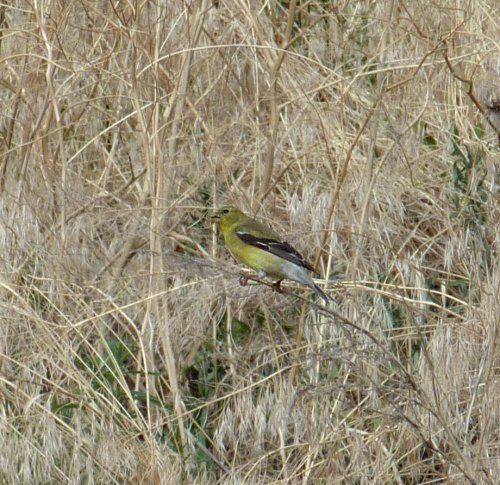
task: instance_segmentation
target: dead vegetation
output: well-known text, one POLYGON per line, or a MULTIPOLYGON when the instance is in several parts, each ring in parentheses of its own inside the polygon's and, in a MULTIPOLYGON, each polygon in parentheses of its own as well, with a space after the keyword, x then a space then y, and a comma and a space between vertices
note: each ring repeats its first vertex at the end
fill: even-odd
POLYGON ((222 484, 319 483, 358 484, 495 483, 500 472, 500 447, 498 202, 500 65, 498 7, 493 0, 422 2, 369 1, 351 2, 270 2, 212 1, 129 2, 76 0, 69 2, 16 2, 0 5, 1 138, 0 143, 0 483, 218 483, 222 484), (318 305, 308 292, 289 284, 281 295, 262 285, 238 286, 238 272, 212 232, 207 216, 212 208, 231 203, 266 220, 315 262, 323 289, 336 299, 330 309, 318 305))

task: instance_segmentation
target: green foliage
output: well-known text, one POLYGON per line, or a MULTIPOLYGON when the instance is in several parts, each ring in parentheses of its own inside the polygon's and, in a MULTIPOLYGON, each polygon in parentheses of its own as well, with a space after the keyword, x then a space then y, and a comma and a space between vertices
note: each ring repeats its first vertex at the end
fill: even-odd
POLYGON ((227 387, 228 366, 227 362, 218 356, 227 355, 228 342, 232 345, 241 345, 250 338, 251 330, 248 324, 237 318, 232 318, 228 329, 226 324, 226 314, 222 314, 216 323, 217 332, 214 341, 208 340, 200 347, 194 356, 191 364, 182 370, 186 384, 186 391, 183 397, 187 409, 191 411, 188 428, 192 437, 196 439, 196 445, 194 454, 192 458, 197 467, 201 467, 212 475, 216 472, 216 465, 211 457, 205 450, 210 449, 213 436, 213 431, 210 418, 220 409, 223 403, 209 404, 220 396, 221 390, 227 387))
MULTIPOLYGON (((77 367, 86 373, 90 372, 89 381, 93 389, 97 392, 112 396, 116 401, 120 403, 123 410, 131 409, 127 404, 129 395, 139 402, 146 402, 147 397, 145 393, 124 389, 120 377, 130 376, 133 372, 128 369, 132 362, 136 346, 131 340, 126 338, 118 339, 109 337, 105 339, 105 344, 100 352, 93 348, 81 352, 76 362, 77 367)), ((61 416, 66 423, 70 422, 74 414, 74 410, 81 407, 81 402, 68 401, 63 399, 54 398, 51 405, 52 412, 61 416)), ((161 403, 157 400, 150 398, 150 402, 161 403)), ((82 389, 78 394, 84 394, 82 389)))
POLYGON ((108 396, 112 396, 114 400, 122 405, 122 409, 128 413, 134 414, 128 402, 130 391, 125 385, 127 385, 126 377, 132 375, 129 366, 133 361, 136 345, 132 340, 125 337, 119 339, 108 337, 105 340, 101 350, 93 348, 81 353, 76 365, 86 372, 90 373, 89 380, 92 388, 96 391, 108 396))
POLYGON ((427 123, 423 120, 419 120, 412 126, 413 130, 418 138, 421 139, 424 145, 431 148, 436 148, 438 144, 436 139, 434 135, 430 133, 429 127, 427 123))
POLYGON ((451 201, 452 209, 451 218, 459 222, 474 252, 478 251, 482 256, 481 264, 483 268, 490 267, 492 251, 491 244, 484 236, 483 227, 488 224, 487 216, 489 208, 489 201, 491 194, 486 185, 487 169, 484 154, 480 151, 473 151, 467 146, 462 145, 457 131, 455 130, 452 137, 452 150, 451 154, 453 161, 451 169, 451 201))
POLYGON ((452 140, 452 151, 451 155, 453 159, 451 171, 451 200, 453 208, 453 217, 460 220, 463 228, 476 229, 486 222, 486 205, 489 195, 485 185, 485 181, 487 174, 483 156, 480 152, 474 153, 467 147, 460 147, 458 137, 456 134, 452 140))
POLYGON ((66 424, 69 424, 74 414, 74 410, 79 408, 81 404, 74 402, 65 402, 56 398, 54 398, 51 403, 51 411, 55 414, 59 415, 63 420, 66 424))
POLYGON ((435 147, 437 146, 437 142, 435 138, 431 135, 428 135, 428 134, 423 137, 423 141, 425 145, 431 147, 435 147))
POLYGON ((480 140, 484 138, 485 132, 485 130, 482 124, 481 123, 477 123, 479 124, 474 125, 474 133, 477 138, 478 139, 480 140))

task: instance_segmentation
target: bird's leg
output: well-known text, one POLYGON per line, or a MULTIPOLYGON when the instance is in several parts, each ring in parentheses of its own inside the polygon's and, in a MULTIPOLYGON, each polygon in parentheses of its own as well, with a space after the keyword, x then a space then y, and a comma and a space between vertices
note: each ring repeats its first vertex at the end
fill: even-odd
POLYGON ((249 278, 248 277, 248 276, 244 274, 240 274, 239 281, 240 285, 242 286, 246 286, 249 278))
POLYGON ((277 292, 282 293, 282 290, 280 285, 282 281, 282 279, 279 280, 272 284, 272 286, 277 292))

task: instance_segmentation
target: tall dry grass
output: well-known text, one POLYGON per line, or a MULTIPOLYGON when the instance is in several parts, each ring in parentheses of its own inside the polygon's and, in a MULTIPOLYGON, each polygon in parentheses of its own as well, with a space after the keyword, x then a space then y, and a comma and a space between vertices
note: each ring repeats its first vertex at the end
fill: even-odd
POLYGON ((51 2, 4 2, 0 8, 1 131, 0 164, 0 450, 0 483, 22 483, 312 483, 366 484, 495 483, 500 472, 499 245, 500 36, 498 3, 493 0, 418 2, 373 1, 313 2, 196 1, 142 2, 89 1, 51 2), (239 287, 238 272, 209 226, 207 213, 221 204, 235 204, 269 222, 317 264, 321 285, 336 301, 327 309, 291 283, 281 295, 260 284, 239 287))

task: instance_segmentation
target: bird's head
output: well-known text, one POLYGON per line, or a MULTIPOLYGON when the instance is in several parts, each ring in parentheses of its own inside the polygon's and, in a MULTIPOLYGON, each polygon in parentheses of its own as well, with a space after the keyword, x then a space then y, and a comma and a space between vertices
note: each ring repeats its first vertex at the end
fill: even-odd
POLYGON ((213 224, 217 224, 222 231, 225 228, 238 223, 246 217, 240 210, 234 207, 228 206, 224 206, 224 207, 217 209, 213 215, 211 216, 210 221, 213 224))

